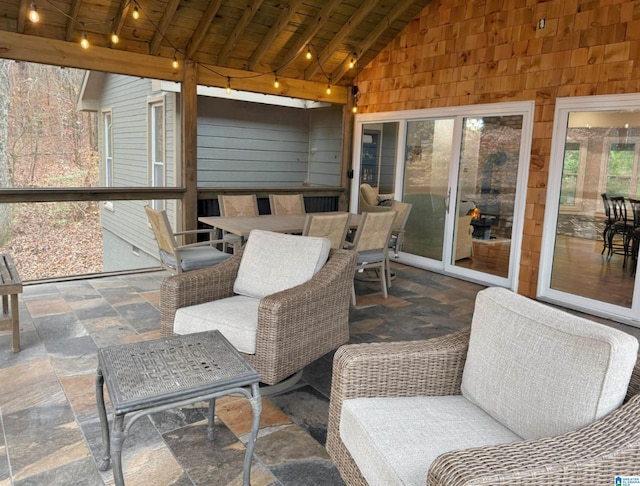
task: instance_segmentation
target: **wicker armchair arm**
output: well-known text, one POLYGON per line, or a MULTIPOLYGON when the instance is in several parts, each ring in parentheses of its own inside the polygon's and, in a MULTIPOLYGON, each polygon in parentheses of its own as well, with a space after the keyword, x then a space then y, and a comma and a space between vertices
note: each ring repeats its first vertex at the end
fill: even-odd
POLYGON ((469 329, 436 338, 420 341, 357 344, 342 347, 335 353, 331 399, 342 400, 359 397, 390 396, 443 395, 459 394, 461 378, 468 347, 469 329))
POLYGON ((218 264, 211 267, 170 276, 163 280, 160 291, 161 332, 164 337, 172 336, 173 332, 173 324, 176 311, 180 308, 220 299, 233 295, 233 288, 240 262, 241 254, 239 253, 218 264))
POLYGON ((426 485, 521 484, 531 485, 568 484, 612 484, 615 476, 636 476, 640 474, 640 394, 603 419, 579 430, 558 436, 483 448, 476 448, 445 453, 434 461, 429 471, 426 485))
POLYGON ((339 426, 342 402, 347 399, 362 397, 393 396, 440 395, 460 394, 460 385, 468 347, 470 330, 466 329, 442 337, 421 341, 359 344, 344 346, 338 349, 334 357, 331 394, 327 435, 327 451, 340 466, 344 462, 346 468, 340 470, 344 478, 345 470, 355 468, 339 437, 339 426))

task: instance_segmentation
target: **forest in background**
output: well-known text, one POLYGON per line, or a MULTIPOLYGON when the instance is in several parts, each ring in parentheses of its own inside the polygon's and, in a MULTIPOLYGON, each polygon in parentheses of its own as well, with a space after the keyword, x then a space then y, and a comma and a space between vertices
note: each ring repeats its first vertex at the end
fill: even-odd
MULTIPOLYGON (((95 187, 99 185, 99 165, 96 114, 77 111, 77 100, 84 72, 81 70, 5 60, 0 60, 0 168, 0 188, 95 187)), ((62 202, 53 203, 0 204, 0 253, 12 253, 23 281, 102 272, 102 236, 100 222, 99 202, 62 202)))

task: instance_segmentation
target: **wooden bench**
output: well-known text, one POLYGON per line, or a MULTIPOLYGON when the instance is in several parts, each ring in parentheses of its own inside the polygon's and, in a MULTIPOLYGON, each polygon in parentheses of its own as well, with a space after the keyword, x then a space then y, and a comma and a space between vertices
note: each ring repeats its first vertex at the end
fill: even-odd
POLYGON ((23 289, 23 285, 14 264, 12 256, 7 254, 0 254, 0 294, 2 297, 2 316, 0 316, 0 330, 12 329, 12 352, 20 352, 19 316, 18 305, 18 294, 22 293, 23 289))

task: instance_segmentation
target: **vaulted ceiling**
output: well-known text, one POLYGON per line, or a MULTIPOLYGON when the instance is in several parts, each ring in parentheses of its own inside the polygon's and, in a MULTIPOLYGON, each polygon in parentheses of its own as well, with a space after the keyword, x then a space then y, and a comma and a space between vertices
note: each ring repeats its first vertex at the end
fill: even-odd
POLYGON ((180 80, 180 65, 186 60, 196 61, 199 84, 231 87, 252 91, 294 95, 307 89, 310 98, 318 99, 329 84, 337 88, 351 85, 358 69, 373 59, 420 11, 431 0, 106 0, 0 0, 0 57, 135 74, 143 69, 149 77, 180 80), (29 15, 34 6, 39 16, 39 22, 31 22, 29 15), (90 46, 85 50, 78 46, 84 35, 90 46), (277 76, 280 87, 273 86, 277 76), (118 36, 115 44, 112 33, 118 36), (349 67, 354 60, 357 66, 349 67))

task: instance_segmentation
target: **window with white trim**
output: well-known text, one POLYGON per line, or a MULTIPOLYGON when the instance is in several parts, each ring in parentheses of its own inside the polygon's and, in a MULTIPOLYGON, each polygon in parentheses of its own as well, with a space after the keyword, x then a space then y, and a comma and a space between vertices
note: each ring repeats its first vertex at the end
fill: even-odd
MULTIPOLYGON (((149 103, 149 159, 150 185, 153 187, 161 187, 165 186, 165 128, 164 105, 164 100, 149 103)), ((164 209, 164 200, 153 200, 150 205, 155 209, 164 209)))
MULTIPOLYGON (((104 162, 103 167, 104 171, 103 176, 104 187, 114 187, 113 178, 113 173, 114 169, 113 162, 113 117, 111 111, 103 111, 104 135, 104 162)), ((105 201, 104 206, 110 209, 113 209, 113 202, 109 201, 105 201)))

